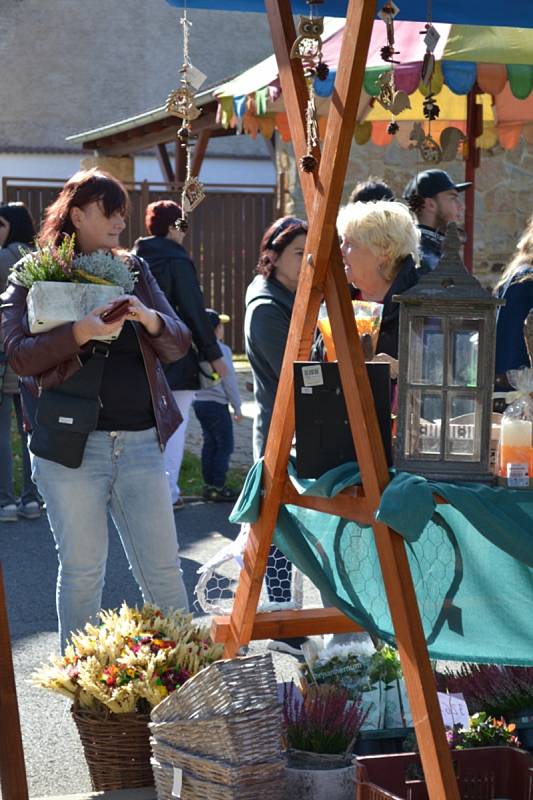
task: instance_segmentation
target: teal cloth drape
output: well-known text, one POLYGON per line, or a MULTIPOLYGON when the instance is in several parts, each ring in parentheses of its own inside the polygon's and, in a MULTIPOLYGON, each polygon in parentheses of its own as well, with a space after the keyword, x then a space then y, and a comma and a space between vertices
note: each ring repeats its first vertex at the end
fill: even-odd
MULTIPOLYGON (((400 472, 394 476, 384 493, 377 517, 402 535, 406 543, 408 556, 429 651, 432 658, 509 664, 533 665, 533 491, 511 490, 474 484, 455 484, 431 482, 420 476, 400 472), (434 492, 445 498, 449 504, 435 504, 434 492)), ((280 508, 274 542, 313 582, 330 602, 367 629, 389 642, 394 643, 394 635, 372 529, 335 516, 288 505, 280 508)), ((347 486, 360 482, 357 464, 343 465, 314 480, 299 480, 290 462, 289 474, 297 490, 303 494, 331 497, 347 486)), ((252 467, 230 519, 234 522, 253 522, 258 517, 261 494, 262 464, 260 460, 252 467)))

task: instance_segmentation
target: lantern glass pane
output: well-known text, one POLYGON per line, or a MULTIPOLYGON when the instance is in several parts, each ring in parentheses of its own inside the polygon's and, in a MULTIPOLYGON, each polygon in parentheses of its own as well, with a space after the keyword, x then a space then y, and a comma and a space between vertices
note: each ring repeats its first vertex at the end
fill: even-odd
POLYGON ((458 392, 450 392, 448 396, 448 412, 447 417, 448 421, 446 435, 445 458, 451 460, 465 460, 478 461, 480 457, 481 435, 481 400, 477 394, 466 394, 458 392))
POLYGON ((450 355, 449 368, 449 385, 475 388, 478 384, 479 357, 480 337, 482 336, 484 320, 480 319, 450 319, 449 338, 450 355))
POLYGON ((442 317, 415 316, 410 321, 409 360, 409 383, 439 386, 443 384, 444 342, 444 321, 442 317))
POLYGON ((414 458, 421 457, 432 457, 438 459, 441 455, 441 439, 442 395, 438 392, 419 389, 409 389, 407 403, 407 423, 406 427, 407 433, 405 440, 405 456, 414 458))

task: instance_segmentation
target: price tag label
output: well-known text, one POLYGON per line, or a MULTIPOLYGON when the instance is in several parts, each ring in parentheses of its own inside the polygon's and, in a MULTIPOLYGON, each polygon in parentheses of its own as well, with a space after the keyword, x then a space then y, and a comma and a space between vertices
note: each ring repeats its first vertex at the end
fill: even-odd
POLYGON ((470 725, 470 717, 467 705, 462 694, 452 694, 439 692, 437 693, 445 728, 453 730, 454 726, 459 724, 463 728, 469 729, 470 725))
POLYGON ((177 767, 174 767, 173 772, 173 778, 172 797, 177 798, 181 798, 182 794, 182 783, 183 773, 181 769, 177 767))
POLYGON ((312 366, 306 366, 302 368, 302 374, 304 386, 316 386, 323 385, 324 382, 323 377, 321 365, 317 364, 312 366))
POLYGON ((529 483, 528 464, 524 463, 507 463, 507 484, 509 488, 529 488, 529 483))

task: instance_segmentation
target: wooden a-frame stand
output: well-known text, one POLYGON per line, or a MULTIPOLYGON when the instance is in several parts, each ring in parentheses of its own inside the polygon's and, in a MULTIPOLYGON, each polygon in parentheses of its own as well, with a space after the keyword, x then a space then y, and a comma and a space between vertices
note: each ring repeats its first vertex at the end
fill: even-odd
MULTIPOLYGON (((383 491, 390 480, 360 343, 356 334, 336 231, 336 218, 342 193, 375 11, 375 0, 349 0, 346 24, 322 152, 314 152, 320 163, 318 175, 300 173, 309 226, 306 246, 267 444, 263 472, 263 494, 259 519, 251 527, 231 617, 216 617, 212 627, 216 640, 225 643, 225 656, 232 657, 252 639, 356 630, 360 628, 335 609, 323 609, 257 614, 257 607, 280 504, 289 503, 323 511, 372 525, 374 533, 428 790, 431 800, 458 800, 459 796, 437 697, 414 588, 403 539, 391 529, 373 518, 383 491), (308 359, 320 304, 325 296, 352 433, 359 458, 362 486, 352 488, 331 499, 299 497, 287 478, 287 466, 294 429, 293 362, 308 359)), ((306 153, 305 111, 307 92, 301 62, 289 58, 295 35, 290 0, 265 0, 296 160, 306 153)))

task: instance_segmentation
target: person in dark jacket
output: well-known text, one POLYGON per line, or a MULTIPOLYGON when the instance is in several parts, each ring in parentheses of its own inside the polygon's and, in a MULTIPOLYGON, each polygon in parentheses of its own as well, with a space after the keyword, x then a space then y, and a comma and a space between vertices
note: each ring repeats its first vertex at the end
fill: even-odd
POLYGON ((88 434, 80 467, 70 468, 49 458, 32 455, 33 476, 45 503, 59 558, 57 601, 61 647, 66 645, 72 633, 95 618, 100 608, 108 549, 108 512, 110 513, 145 601, 164 609, 188 609, 187 594, 181 574, 174 517, 165 474, 162 449, 182 421, 159 362, 173 362, 186 354, 190 346, 190 332, 171 308, 143 260, 118 250, 120 235, 124 228, 129 199, 123 186, 111 176, 94 169, 77 173, 66 183, 55 202, 48 208, 39 239, 40 246, 59 245, 65 236, 74 234, 78 251, 87 255, 100 250, 114 251, 137 275, 133 293, 119 298, 125 301, 119 317, 107 324, 103 316, 111 307, 96 308, 79 321, 60 325, 47 332, 33 335, 28 330, 26 307, 27 288, 17 281, 17 264, 12 270, 7 291, 2 296, 2 333, 9 362, 28 390, 38 397, 40 390, 58 387, 75 374, 84 379, 83 367, 93 354, 95 337, 117 337, 110 342, 99 392, 100 408, 96 429, 88 434))
POLYGON ((506 386, 505 374, 509 370, 531 365, 524 338, 524 323, 533 305, 533 215, 529 221, 518 243, 515 254, 503 272, 495 288, 495 295, 506 300, 506 304, 498 310, 496 337, 496 362, 495 367, 498 385, 506 386))
MULTIPOLYGON (((253 430, 253 448, 254 460, 260 458, 264 453, 272 415, 290 323, 307 234, 307 223, 300 219, 288 216, 279 219, 266 229, 261 242, 256 276, 247 289, 244 327, 246 352, 253 373, 254 397, 257 407, 253 430)), ((276 547, 271 546, 266 575, 266 584, 270 602, 283 603, 291 601, 291 587, 292 565, 276 547)), ((305 637, 274 640, 268 645, 269 649, 302 656, 301 646, 306 641, 305 637)))
MULTIPOLYGON (((41 511, 37 489, 31 478, 31 469, 27 443, 27 436, 23 428, 22 404, 17 375, 7 362, 3 346, 0 341, 0 522, 16 522, 19 516, 28 519, 36 519, 40 517, 41 511), (13 456, 11 442, 11 416, 14 408, 21 444, 23 482, 20 501, 17 505, 13 482, 13 456)), ((31 249, 35 236, 35 232, 31 216, 26 206, 20 202, 12 202, 0 206, 0 293, 6 289, 9 271, 20 258, 23 253, 31 249)))
POLYGON ((391 368, 391 377, 397 377, 398 365, 399 305, 392 300, 393 296, 402 292, 417 283, 419 277, 416 267, 420 235, 408 209, 401 203, 383 200, 372 203, 350 203, 340 210, 337 222, 338 231, 342 241, 341 248, 347 280, 358 289, 358 299, 382 303, 384 307, 374 360, 388 362, 391 368))
POLYGON ((184 358, 165 367, 165 373, 183 420, 181 425, 169 442, 165 451, 165 465, 174 508, 179 511, 184 505, 179 486, 179 475, 183 458, 186 432, 190 410, 196 391, 200 388, 199 377, 199 360, 205 360, 211 364, 213 371, 222 377, 226 375, 227 369, 211 323, 205 311, 204 300, 193 262, 183 246, 183 241, 186 234, 176 228, 175 223, 182 215, 180 206, 172 201, 159 201, 149 204, 146 210, 145 224, 150 236, 138 239, 133 251, 147 262, 155 278, 171 306, 190 329, 194 346, 184 358))
POLYGON ((420 269, 423 274, 435 269, 441 258, 444 235, 448 222, 463 223, 464 209, 460 196, 471 184, 470 182, 454 183, 450 176, 444 170, 430 169, 419 173, 408 182, 404 190, 404 197, 417 219, 421 235, 420 246, 420 269))

